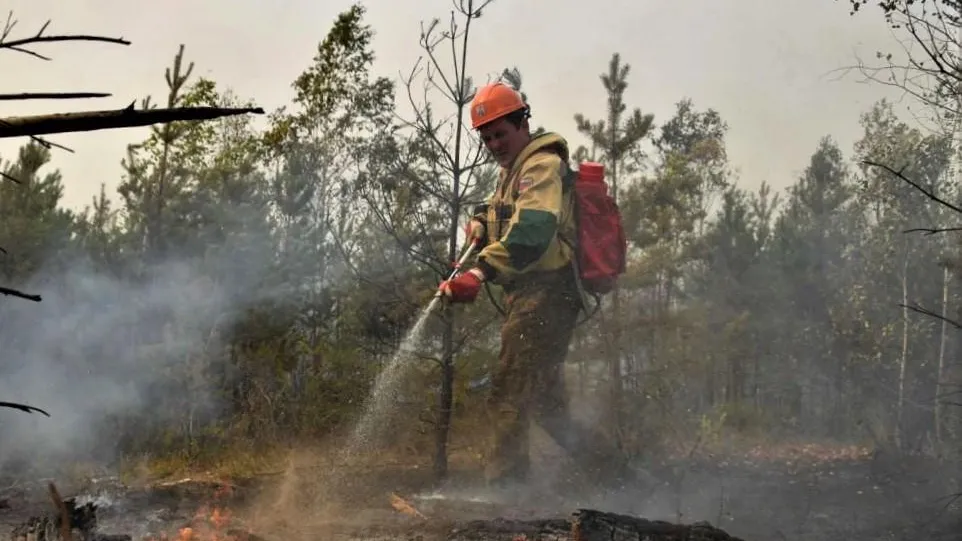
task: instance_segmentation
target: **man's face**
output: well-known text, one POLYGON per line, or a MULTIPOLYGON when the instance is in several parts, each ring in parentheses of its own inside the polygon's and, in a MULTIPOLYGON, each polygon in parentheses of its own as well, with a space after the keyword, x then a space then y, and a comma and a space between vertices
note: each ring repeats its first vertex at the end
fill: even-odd
POLYGON ((501 167, 509 167, 514 160, 527 144, 529 140, 525 122, 520 127, 516 127, 504 118, 501 118, 482 126, 479 131, 482 140, 486 147, 501 167))

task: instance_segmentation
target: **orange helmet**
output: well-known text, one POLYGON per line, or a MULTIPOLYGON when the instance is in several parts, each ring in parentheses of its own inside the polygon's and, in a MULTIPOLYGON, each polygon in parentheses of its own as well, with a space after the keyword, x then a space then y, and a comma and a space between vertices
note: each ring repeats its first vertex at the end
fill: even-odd
POLYGON ((502 82, 495 82, 482 87, 477 91, 471 104, 471 117, 473 129, 477 129, 483 125, 516 111, 528 108, 520 93, 502 82))

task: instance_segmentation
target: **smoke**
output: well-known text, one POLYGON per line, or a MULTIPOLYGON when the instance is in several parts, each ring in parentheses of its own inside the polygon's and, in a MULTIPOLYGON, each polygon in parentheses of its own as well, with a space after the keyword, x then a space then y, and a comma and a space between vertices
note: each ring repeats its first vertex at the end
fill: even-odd
POLYGON ((165 428, 168 435, 196 433, 204 422, 217 418, 224 406, 222 395, 214 392, 231 378, 223 340, 245 310, 270 293, 258 287, 271 255, 251 256, 253 245, 222 251, 220 256, 209 250, 202 257, 177 257, 147 266, 143 278, 120 277, 71 250, 57 252, 19 288, 44 296, 41 303, 9 298, 0 305, 0 399, 30 404, 51 413, 49 417, 10 410, 0 410, 0 463, 11 469, 22 464, 40 470, 75 461, 107 466, 119 459, 121 447, 142 446, 165 428))

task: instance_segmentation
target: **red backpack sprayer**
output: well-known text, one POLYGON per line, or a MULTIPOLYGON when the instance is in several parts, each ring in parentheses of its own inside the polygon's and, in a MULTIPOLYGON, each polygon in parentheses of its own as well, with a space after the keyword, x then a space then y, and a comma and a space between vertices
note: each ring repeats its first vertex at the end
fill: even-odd
MULTIPOLYGON (((579 286, 583 292, 595 298, 597 304, 591 315, 600 307, 600 297, 614 290, 618 277, 626 271, 627 242, 621 214, 613 196, 608 193, 609 188, 604 178, 605 168, 603 164, 592 162, 582 162, 577 170, 569 170, 565 189, 573 189, 576 232, 574 239, 558 237, 571 247, 574 253, 574 264, 579 286)), ((455 278, 469 258, 478 251, 479 243, 473 242, 468 244, 447 280, 455 278)), ((426 310, 431 312, 442 295, 439 289, 426 310)))

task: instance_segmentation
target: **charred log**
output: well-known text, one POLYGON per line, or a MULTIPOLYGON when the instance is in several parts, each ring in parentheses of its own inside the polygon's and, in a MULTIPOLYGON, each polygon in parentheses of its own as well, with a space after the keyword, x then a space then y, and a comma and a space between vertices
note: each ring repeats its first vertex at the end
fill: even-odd
POLYGON ((456 523, 433 519, 412 521, 395 527, 385 526, 364 528, 360 530, 347 528, 334 528, 324 533, 333 538, 438 541, 671 541, 743 541, 705 522, 688 525, 657 521, 594 510, 582 509, 567 518, 517 520, 501 518, 468 521, 456 523))
POLYGON ((654 521, 630 516, 591 510, 583 509, 578 511, 572 521, 572 540, 577 541, 617 541, 626 540, 675 541, 743 541, 705 522, 697 522, 691 525, 676 524, 662 521, 654 521))

